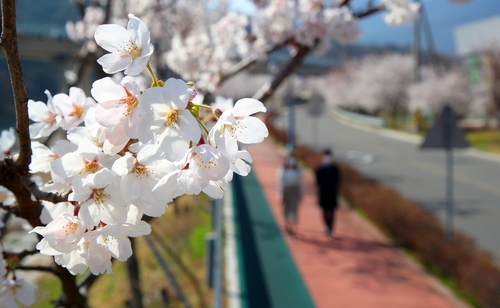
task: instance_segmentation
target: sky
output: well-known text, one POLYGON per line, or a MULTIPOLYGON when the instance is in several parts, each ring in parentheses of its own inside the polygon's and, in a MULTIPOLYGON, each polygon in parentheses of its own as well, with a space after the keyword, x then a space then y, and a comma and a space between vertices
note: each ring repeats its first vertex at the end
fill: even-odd
MULTIPOLYGON (((468 3, 464 4, 456 4, 452 3, 448 0, 423 0, 422 3, 427 14, 437 52, 456 56, 454 32, 455 27, 493 17, 500 16, 500 0, 472 0, 468 3)), ((356 44, 368 44, 385 45, 389 44, 401 46, 407 46, 411 45, 413 32, 412 25, 406 25, 398 27, 390 27, 385 24, 382 19, 384 13, 380 12, 359 21, 363 32, 363 36, 356 44)), ((247 14, 251 14, 256 10, 250 0, 231 0, 232 8, 247 14)), ((354 9, 362 8, 368 0, 353 0, 352 5, 354 9)), ((492 31, 500 31, 500 29, 492 29, 492 31)))

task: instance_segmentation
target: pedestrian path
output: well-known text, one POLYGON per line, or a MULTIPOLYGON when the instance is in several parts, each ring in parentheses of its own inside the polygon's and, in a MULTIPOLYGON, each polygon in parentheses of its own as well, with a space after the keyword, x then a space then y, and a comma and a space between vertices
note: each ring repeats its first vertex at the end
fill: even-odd
POLYGON ((315 307, 296 267, 285 242, 276 223, 254 173, 252 173, 246 177, 234 177, 233 182, 232 198, 234 206, 233 214, 236 221, 235 231, 240 282, 239 286, 241 307, 245 308, 262 307, 295 307, 300 308, 315 307))
POLYGON ((248 148, 253 157, 252 172, 248 177, 237 177, 233 183, 233 198, 240 281, 241 307, 399 307, 466 307, 460 300, 395 247, 372 225, 344 205, 339 208, 336 220, 335 235, 339 239, 325 237, 316 200, 313 174, 304 171, 305 195, 299 207, 298 236, 296 240, 289 239, 284 235, 282 211, 276 195, 276 169, 282 163, 283 155, 279 148, 269 139, 262 143, 248 148))

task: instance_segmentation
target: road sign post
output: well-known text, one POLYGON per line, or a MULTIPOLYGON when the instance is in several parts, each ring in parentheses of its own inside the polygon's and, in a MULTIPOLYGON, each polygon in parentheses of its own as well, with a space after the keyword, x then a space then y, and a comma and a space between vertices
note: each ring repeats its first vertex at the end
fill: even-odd
POLYGON ((325 99, 318 92, 314 92, 310 98, 307 104, 307 111, 312 121, 312 128, 314 141, 313 144, 314 148, 319 149, 319 133, 317 117, 321 116, 325 110, 325 99))
POLYGON ((451 107, 447 105, 444 106, 440 115, 436 120, 432 128, 428 132, 423 143, 420 146, 421 149, 435 149, 444 148, 446 151, 446 198, 445 209, 446 213, 445 224, 445 236, 448 241, 451 241, 453 236, 453 155, 452 148, 465 148, 470 147, 461 129, 457 126, 451 107))

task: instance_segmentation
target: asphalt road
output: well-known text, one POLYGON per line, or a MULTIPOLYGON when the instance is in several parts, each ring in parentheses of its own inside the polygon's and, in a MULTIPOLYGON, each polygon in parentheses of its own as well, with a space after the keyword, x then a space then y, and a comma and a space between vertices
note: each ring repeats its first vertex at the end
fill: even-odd
MULTIPOLYGON (((446 189, 446 158, 444 150, 421 150, 415 139, 391 135, 380 129, 367 129, 345 124, 329 115, 310 117, 304 109, 296 108, 295 122, 297 143, 311 146, 318 149, 329 148, 333 150, 336 159, 350 163, 364 174, 396 189, 406 197, 419 203, 426 211, 436 214, 444 223, 445 215, 446 189)), ((453 191, 454 216, 453 221, 455 230, 459 230, 475 239, 479 247, 494 254, 498 258, 500 258, 500 239, 498 235, 500 228, 500 159, 487 159, 468 150, 453 150, 453 191)), ((287 128, 288 118, 286 113, 276 120, 277 127, 287 128)))

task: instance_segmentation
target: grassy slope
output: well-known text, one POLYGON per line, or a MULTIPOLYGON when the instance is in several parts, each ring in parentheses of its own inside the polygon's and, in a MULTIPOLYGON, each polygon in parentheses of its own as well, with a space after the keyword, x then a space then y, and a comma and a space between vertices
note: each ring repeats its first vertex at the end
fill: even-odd
POLYGON ((475 131, 467 132, 466 135, 467 140, 470 142, 472 147, 479 150, 487 151, 496 153, 500 153, 500 131, 496 130, 488 130, 486 131, 475 131))
MULTIPOLYGON (((204 239, 205 233, 211 231, 210 204, 206 198, 202 197, 185 196, 178 199, 176 207, 170 206, 162 217, 156 219, 151 222, 152 227, 163 239, 162 244, 155 242, 184 292, 193 307, 208 307, 210 303, 210 291, 205 283, 205 271, 204 260, 205 244, 204 239), (163 249, 162 245, 168 249, 170 253, 163 249)), ((145 307, 163 307, 162 302, 161 290, 165 289, 170 301, 169 307, 183 307, 172 286, 159 266, 150 249, 143 238, 138 238, 136 242, 136 251, 138 256, 141 288, 145 307)), ((88 295, 90 307, 124 307, 130 293, 125 263, 120 262, 114 262, 112 275, 102 275, 91 288, 88 295)), ((52 307, 51 302, 59 297, 60 291, 59 282, 50 275, 40 281, 36 307, 52 307)))

